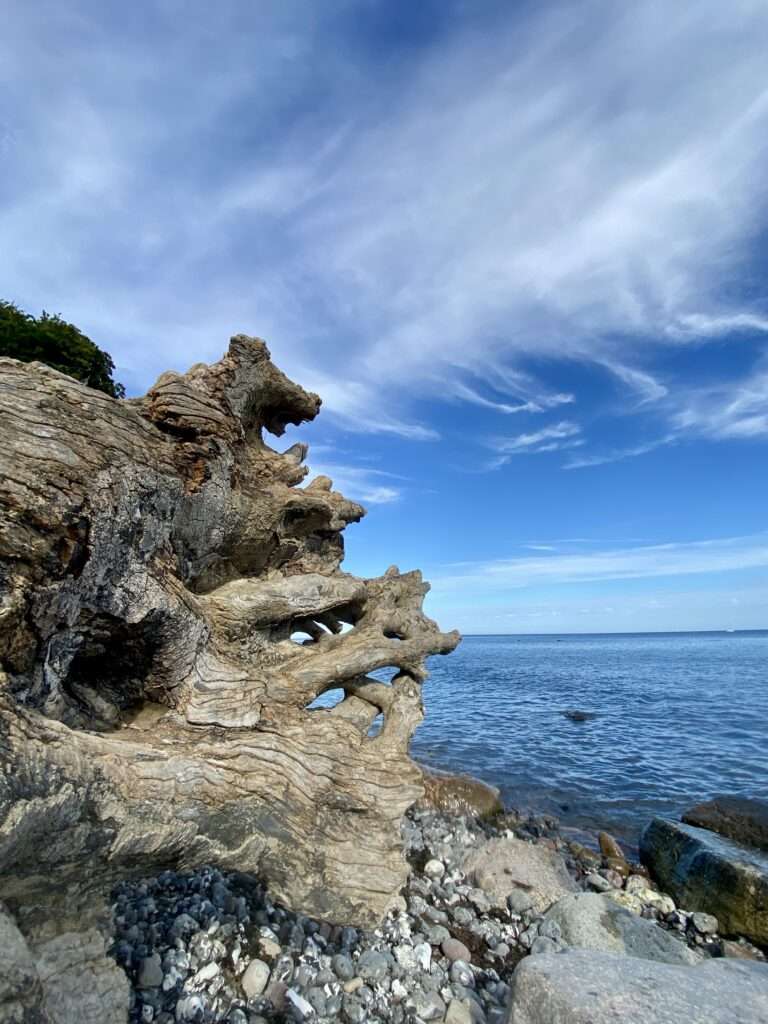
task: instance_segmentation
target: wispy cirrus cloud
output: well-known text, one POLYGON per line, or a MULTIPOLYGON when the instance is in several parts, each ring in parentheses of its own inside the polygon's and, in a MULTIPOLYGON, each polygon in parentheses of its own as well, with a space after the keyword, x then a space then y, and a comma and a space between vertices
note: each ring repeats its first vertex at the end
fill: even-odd
POLYGON ((496 437, 489 444, 499 455, 489 463, 488 468, 498 468, 509 462, 511 458, 517 455, 547 453, 565 450, 584 444, 584 440, 580 437, 581 427, 575 422, 564 420, 532 432, 523 433, 510 437, 496 437))
MULTIPOLYGON (((766 221, 764 178, 768 116, 764 63, 768 40, 768 8, 751 0, 671 5, 665 0, 619 5, 606 0, 526 6, 522 16, 479 14, 445 0, 438 40, 379 61, 356 33, 361 12, 344 0, 312 7, 296 1, 228 4, 225 12, 195 2, 180 34, 176 4, 149 2, 139 25, 117 4, 16 5, 5 15, 0 68, 4 195, 0 221, 3 248, 16 254, 4 278, 8 295, 29 308, 59 308, 115 354, 124 378, 139 391, 162 369, 217 357, 229 333, 247 329, 269 338, 287 371, 323 391, 329 413, 348 427, 422 441, 438 433, 413 412, 422 397, 457 399, 509 414, 538 411, 541 382, 496 400, 492 388, 532 362, 567 360, 608 366, 649 415, 668 386, 651 368, 657 346, 766 328, 765 301, 740 299, 736 284, 758 227, 766 221)), ((688 410, 678 429, 698 430, 688 410)))
POLYGON ((751 536, 704 540, 695 542, 647 545, 573 553, 555 553, 538 556, 525 556, 463 565, 462 573, 456 573, 453 566, 446 571, 436 567, 431 572, 434 589, 444 591, 479 588, 486 592, 547 584, 568 584, 684 576, 744 570, 768 567, 768 532, 751 536))

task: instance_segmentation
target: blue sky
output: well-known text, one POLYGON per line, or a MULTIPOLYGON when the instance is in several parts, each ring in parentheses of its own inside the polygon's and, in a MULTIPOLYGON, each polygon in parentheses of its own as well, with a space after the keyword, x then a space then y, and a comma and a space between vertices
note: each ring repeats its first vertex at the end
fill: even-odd
POLYGON ((0 238, 3 254, 2 294, 32 312, 59 311, 112 353, 130 393, 142 393, 162 370, 219 358, 233 332, 267 338, 277 364, 325 399, 321 418, 300 433, 312 446, 308 463, 370 509, 368 518, 347 532, 348 569, 373 576, 393 563, 423 567, 434 586, 427 607, 444 625, 475 633, 768 627, 768 173, 768 5, 762 0, 540 2, 359 0, 112 3, 35 1, 6 9, 0 48, 0 238))

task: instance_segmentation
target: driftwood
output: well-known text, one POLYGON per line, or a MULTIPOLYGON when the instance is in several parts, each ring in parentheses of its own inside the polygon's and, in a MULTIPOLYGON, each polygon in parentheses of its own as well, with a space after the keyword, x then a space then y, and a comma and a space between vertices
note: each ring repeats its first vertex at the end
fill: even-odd
MULTIPOLYGON (((122 401, 110 398, 42 365, 0 359, 0 895, 0 921, 19 926, 39 966, 67 930, 80 932, 99 921, 110 886, 120 877, 208 863, 261 874, 279 899, 313 916, 371 926, 394 904, 407 874, 399 833, 402 814, 423 792, 420 771, 408 756, 409 740, 422 715, 421 692, 426 656, 453 650, 459 634, 444 634, 421 610, 427 586, 419 574, 390 568, 380 579, 362 580, 341 571, 343 529, 365 514, 321 476, 304 486, 306 446, 275 452, 263 439, 316 416, 321 400, 288 380, 272 363, 264 342, 237 335, 221 362, 163 375, 144 398, 122 401), (341 688, 346 697, 331 710, 308 709, 319 693, 341 688), (368 676, 381 667, 395 669, 389 685, 368 676), (381 712, 384 725, 374 738, 368 728, 381 712)), ((96 953, 89 959, 92 987, 113 968, 96 953)), ((23 999, 0 988, 0 1001, 23 999)))

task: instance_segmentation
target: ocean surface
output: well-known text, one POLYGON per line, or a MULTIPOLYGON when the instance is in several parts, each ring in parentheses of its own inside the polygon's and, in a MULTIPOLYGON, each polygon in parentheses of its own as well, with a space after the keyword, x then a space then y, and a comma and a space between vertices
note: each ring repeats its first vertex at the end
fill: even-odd
POLYGON ((454 654, 430 659, 431 676, 424 688, 426 718, 413 740, 412 753, 421 762, 448 770, 469 772, 499 787, 508 806, 553 812, 565 825, 606 828, 633 844, 652 815, 676 815, 693 803, 722 792, 768 798, 768 631, 747 632, 536 636, 467 636, 454 654), (572 721, 562 713, 573 709, 595 715, 585 721, 572 721))

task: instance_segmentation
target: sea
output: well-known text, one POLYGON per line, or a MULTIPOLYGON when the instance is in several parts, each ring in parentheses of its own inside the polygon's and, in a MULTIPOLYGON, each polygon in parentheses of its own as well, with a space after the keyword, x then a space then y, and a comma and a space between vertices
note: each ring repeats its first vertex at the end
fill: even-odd
POLYGON ((563 825, 590 830, 605 828, 634 846, 641 831, 654 815, 677 816, 688 806, 721 793, 768 798, 768 631, 649 634, 467 636, 453 655, 429 659, 430 677, 423 689, 426 717, 413 739, 412 754, 418 761, 447 771, 468 772, 498 787, 507 806, 556 815, 563 825), (568 712, 585 713, 578 721, 568 712))

